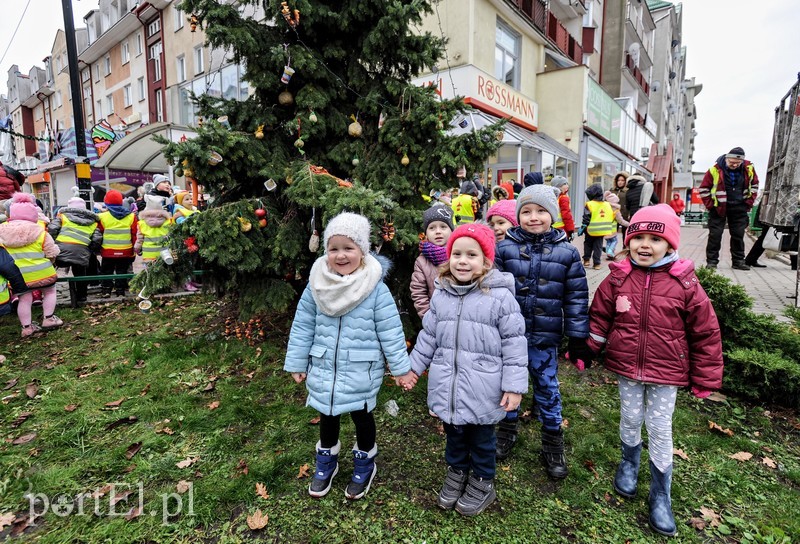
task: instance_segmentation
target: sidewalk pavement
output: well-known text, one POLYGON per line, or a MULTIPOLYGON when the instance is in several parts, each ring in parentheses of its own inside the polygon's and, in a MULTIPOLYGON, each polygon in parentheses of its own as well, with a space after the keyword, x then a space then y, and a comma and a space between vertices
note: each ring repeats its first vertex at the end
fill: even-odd
MULTIPOLYGON (((793 271, 786 260, 774 258, 768 259, 766 254, 758 261, 767 268, 753 268, 749 271, 733 270, 731 264, 729 233, 726 229, 722 242, 722 248, 717 272, 731 279, 736 283, 744 286, 747 292, 753 299, 753 310, 758 313, 773 314, 784 319, 782 315, 786 305, 794 305, 795 288, 797 279, 797 271, 793 271)), ((681 242, 679 253, 681 257, 692 260, 697 268, 705 266, 705 249, 708 237, 708 230, 699 226, 682 226, 681 231, 681 242)), ((586 269, 588 283, 591 298, 600 282, 608 275, 608 261, 604 258, 601 270, 586 269)), ((573 243, 583 254, 583 237, 574 239, 573 243)), ((753 242, 748 236, 745 237, 746 253, 752 247, 753 242)))

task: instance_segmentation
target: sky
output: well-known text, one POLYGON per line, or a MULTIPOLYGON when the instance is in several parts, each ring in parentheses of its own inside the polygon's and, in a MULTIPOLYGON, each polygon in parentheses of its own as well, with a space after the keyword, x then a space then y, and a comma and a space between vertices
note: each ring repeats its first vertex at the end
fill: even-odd
MULTIPOLYGON (((683 0, 683 43, 687 48, 687 77, 693 77, 704 87, 696 99, 697 115, 694 166, 695 171, 705 171, 718 157, 736 146, 744 148, 748 159, 753 162, 761 180, 765 176, 774 122, 774 109, 796 80, 800 63, 791 63, 800 49, 800 11, 796 0, 683 0)), ((21 72, 27 74, 33 64, 43 66, 42 60, 48 55, 58 28, 63 28, 62 0, 32 0, 13 41, 9 41, 28 0, 2 0, 3 7, 0 19, 0 54, 12 43, 0 66, 0 93, 6 94, 7 71, 12 64, 17 64, 21 72)), ((73 0, 73 10, 77 27, 83 26, 83 17, 98 6, 97 0, 73 0)))

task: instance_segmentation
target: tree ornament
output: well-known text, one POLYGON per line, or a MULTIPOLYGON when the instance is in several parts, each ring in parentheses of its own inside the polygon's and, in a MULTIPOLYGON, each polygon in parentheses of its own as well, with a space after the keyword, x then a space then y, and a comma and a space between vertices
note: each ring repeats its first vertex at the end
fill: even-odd
POLYGON ((459 178, 465 178, 466 176, 466 169, 464 165, 460 165, 457 169, 456 177, 459 178))
POLYGON ((320 239, 318 231, 314 230, 309 240, 308 248, 310 252, 315 253, 318 251, 320 243, 320 239))
POLYGON ((286 1, 281 1, 281 14, 292 29, 294 29, 299 25, 300 19, 300 11, 296 9, 292 11, 289 8, 286 1))
POLYGON ((220 154, 214 151, 212 151, 209 158, 207 162, 208 162, 209 165, 214 166, 222 162, 223 158, 220 154))
POLYGON ((387 242, 391 242, 394 238, 396 234, 396 230, 394 226, 393 222, 388 222, 384 221, 384 223, 381 228, 381 235, 383 240, 387 242))
POLYGON ((294 145, 296 148, 301 149, 304 147, 304 142, 301 138, 297 138, 299 139, 295 140, 294 145))
POLYGON ((196 253, 199 249, 195 236, 189 236, 184 240, 184 244, 187 249, 188 253, 196 253))
POLYGON ((290 81, 292 76, 295 72, 295 71, 289 64, 285 65, 283 73, 281 77, 281 83, 288 85, 290 81))
POLYGON ((240 224, 240 230, 245 233, 250 231, 252 229, 252 225, 250 221, 243 217, 239 217, 237 218, 240 224))
POLYGON ((410 164, 410 160, 407 154, 405 152, 404 155, 400 161, 403 166, 407 166, 410 164))
POLYGON ((290 105, 294 103, 294 99, 292 94, 287 90, 283 90, 278 96, 278 101, 280 105, 285 106, 290 105))
POLYGON ((262 124, 257 127, 257 129, 254 134, 256 139, 260 140, 264 138, 264 131, 263 133, 264 125, 262 124))
POLYGON ((378 124, 378 129, 382 128, 385 122, 387 117, 385 113, 381 112, 379 115, 378 124))
POLYGON ((353 121, 348 127, 348 132, 350 136, 357 138, 361 136, 363 131, 363 128, 354 115, 349 116, 353 121))
POLYGON ((497 141, 502 141, 504 136, 504 135, 503 131, 499 131, 495 132, 495 137, 497 141))
POLYGON ((351 162, 353 166, 358 166, 360 162, 359 158, 357 156, 353 158, 351 162))
POLYGON ((314 123, 316 123, 318 120, 317 116, 313 110, 312 110, 309 116, 309 122, 314 123))
POLYGON ((195 33, 199 22, 198 18, 195 14, 191 14, 189 17, 190 27, 190 32, 195 33))
POLYGON ((193 170, 192 170, 189 168, 185 168, 183 173, 185 177, 193 177, 193 170))
POLYGON ((262 228, 266 227, 268 223, 266 218, 263 218, 259 220, 259 227, 262 228))
POLYGON ((184 172, 183 169, 179 167, 180 168, 175 169, 175 175, 178 177, 182 177, 184 176, 184 172))
POLYGON ((223 116, 218 117, 217 120, 222 126, 228 129, 231 129, 229 119, 227 115, 223 115, 223 116))
POLYGON ((265 219, 267 215, 267 213, 265 209, 261 208, 257 208, 254 213, 257 218, 261 219, 265 219))

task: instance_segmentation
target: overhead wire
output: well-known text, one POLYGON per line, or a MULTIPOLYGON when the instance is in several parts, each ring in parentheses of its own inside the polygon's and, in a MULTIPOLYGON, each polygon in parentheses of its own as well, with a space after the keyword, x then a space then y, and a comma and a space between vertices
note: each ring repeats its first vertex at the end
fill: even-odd
POLYGON ((28 1, 22 13, 15 29, 5 50, 3 54, 0 58, 0 65, 1 65, 7 54, 13 42, 17 32, 26 14, 28 8, 32 0, 28 0, 28 1))

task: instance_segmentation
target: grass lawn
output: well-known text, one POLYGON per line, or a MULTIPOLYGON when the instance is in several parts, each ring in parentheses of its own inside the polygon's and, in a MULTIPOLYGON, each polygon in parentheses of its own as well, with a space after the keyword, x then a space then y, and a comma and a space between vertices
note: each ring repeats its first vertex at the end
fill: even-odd
MULTIPOLYGON (((561 375, 570 476, 563 482, 548 481, 538 460, 539 424, 525 423, 511 459, 498 465, 498 502, 474 520, 438 510, 434 501, 444 475, 443 434, 436 420, 427 415, 424 381, 410 394, 385 383, 376 411, 379 451, 377 476, 366 499, 349 503, 342 493, 353 468, 347 452, 354 441, 352 422, 343 418, 341 468, 331 493, 320 501, 309 498, 304 470, 314 471, 315 413, 304 407, 305 390, 281 370, 288 318, 261 319, 261 327, 237 333, 226 306, 212 298, 196 297, 166 301, 144 315, 131 303, 59 311, 66 327, 22 342, 17 321, 9 316, 0 320, 0 351, 7 359, 0 366, 2 440, 0 449, 0 536, 39 542, 241 542, 245 541, 345 543, 368 542, 638 542, 667 541, 647 528, 647 489, 650 477, 644 467, 637 499, 625 501, 613 493, 611 483, 618 459, 618 398, 613 376, 595 367, 582 374, 563 364, 561 375), (390 416, 384 405, 393 398, 399 406, 398 417, 390 416), (262 529, 252 530, 247 524, 264 524, 253 516, 258 511, 268 518, 262 529), (247 335, 258 337, 262 329, 264 341, 250 345, 247 335)), ((681 390, 674 420, 676 450, 673 486, 673 505, 679 528, 675 542, 800 542, 800 425, 796 413, 769 406, 756 406, 733 399, 700 402, 681 390), (712 421, 725 432, 709 429, 712 421)))

